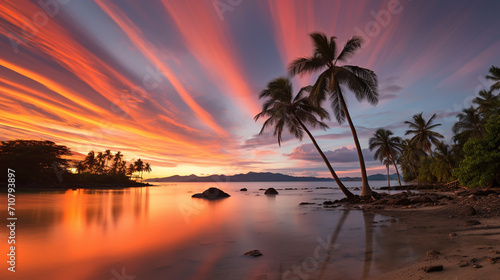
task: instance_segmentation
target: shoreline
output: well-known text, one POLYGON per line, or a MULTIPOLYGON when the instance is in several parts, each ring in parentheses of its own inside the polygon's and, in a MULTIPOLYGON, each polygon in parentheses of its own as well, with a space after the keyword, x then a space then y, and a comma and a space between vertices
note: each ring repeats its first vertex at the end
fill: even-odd
MULTIPOLYGON (((17 190, 21 192, 26 190, 29 191, 52 191, 57 190, 80 189, 98 189, 102 190, 113 189, 120 189, 141 187, 156 186, 147 182, 143 183, 137 182, 130 182, 126 183, 114 183, 110 184, 104 183, 89 184, 83 183, 71 183, 63 184, 65 183, 41 184, 34 183, 26 184, 19 184, 16 186, 17 190)), ((0 187, 3 191, 7 189, 7 183, 1 183, 0 187)))
MULTIPOLYGON (((396 267, 391 271, 366 278, 375 280, 416 279, 496 279, 500 273, 500 189, 490 193, 484 193, 479 190, 461 190, 453 192, 444 192, 438 194, 447 197, 437 202, 420 203, 407 205, 371 206, 377 201, 363 205, 363 210, 398 219, 394 229, 418 239, 418 231, 425 231, 437 239, 446 241, 440 243, 434 248, 421 248, 427 252, 425 256, 404 267, 396 267), (426 272, 425 268, 436 267, 439 271, 439 266, 443 266, 441 271, 426 272)), ((420 192, 421 197, 437 194, 435 192, 420 192)))

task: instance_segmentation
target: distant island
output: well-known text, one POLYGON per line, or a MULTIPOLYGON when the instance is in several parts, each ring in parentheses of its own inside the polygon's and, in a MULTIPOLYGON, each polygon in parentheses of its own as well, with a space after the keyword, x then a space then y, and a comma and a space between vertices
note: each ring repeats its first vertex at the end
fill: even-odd
MULTIPOLYGON (((278 182, 280 181, 287 182, 322 181, 333 181, 333 178, 311 177, 297 177, 278 173, 264 172, 249 172, 245 174, 227 175, 215 175, 201 176, 194 175, 182 176, 176 175, 168 177, 146 179, 147 182, 278 182)), ((387 180, 387 175, 379 174, 376 174, 368 176, 368 180, 387 180)), ((341 177, 341 181, 361 181, 361 177, 341 177)), ((390 176, 391 180, 396 180, 397 178, 396 172, 390 176)))

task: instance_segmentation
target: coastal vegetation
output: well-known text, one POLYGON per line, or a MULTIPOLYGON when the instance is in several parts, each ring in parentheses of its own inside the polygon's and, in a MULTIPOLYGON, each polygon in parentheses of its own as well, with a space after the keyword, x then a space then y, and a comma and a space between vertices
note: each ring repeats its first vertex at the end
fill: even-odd
POLYGON ((129 183, 139 180, 142 182, 142 176, 144 172, 151 172, 151 164, 143 162, 140 158, 131 163, 127 167, 127 162, 123 160, 123 154, 119 151, 114 154, 109 149, 103 152, 98 152, 90 151, 82 162, 71 159, 75 157, 70 148, 62 145, 58 145, 51 141, 25 140, 13 140, 9 141, 1 141, 0 150, 0 166, 3 170, 10 169, 15 170, 17 183, 22 184, 36 184, 40 185, 57 184, 106 184, 129 183))
MULTIPOLYGON (((483 188, 500 186, 500 97, 495 91, 499 89, 499 68, 492 66, 486 78, 497 82, 487 90, 481 90, 473 100, 473 105, 464 109, 456 116, 457 120, 452 129, 454 134, 449 145, 444 142, 444 136, 433 130, 442 124, 434 123, 437 114, 433 114, 427 121, 421 113, 414 115, 411 121, 405 121, 409 128, 405 134, 414 136, 410 139, 402 140, 394 149, 400 152, 395 156, 396 160, 402 171, 404 180, 427 184, 433 184, 446 183, 458 180, 461 186, 472 188, 483 188)), ((380 137, 378 130, 372 139, 380 137)))
MULTIPOLYGON (((369 140, 369 148, 376 151, 374 157, 386 166, 390 188, 389 167, 394 166, 401 187, 400 170, 404 181, 431 184, 447 183, 458 180, 463 187, 491 187, 500 185, 500 96, 494 92, 500 89, 500 68, 492 65, 486 78, 494 82, 488 90, 481 90, 473 100, 473 105, 457 114, 458 121, 451 127, 455 136, 446 143, 443 135, 434 130, 442 124, 436 122, 436 113, 426 119, 423 112, 414 115, 411 120, 403 122, 409 127, 405 134, 412 137, 404 139, 395 135, 392 131, 382 128, 378 129, 369 140)), ((328 99, 336 120, 341 124, 347 121, 351 131, 358 155, 362 180, 362 196, 370 196, 372 192, 368 182, 365 163, 356 130, 346 105, 344 92, 352 92, 359 101, 367 100, 372 105, 378 104, 378 85, 377 76, 372 70, 350 65, 338 65, 338 62, 346 62, 361 47, 362 39, 354 35, 341 50, 337 48, 336 37, 328 37, 322 33, 310 33, 314 49, 312 57, 298 58, 289 64, 288 69, 290 76, 309 74, 321 71, 313 85, 302 88, 297 95, 293 96, 292 84, 288 78, 279 78, 270 82, 258 98, 265 99, 262 110, 254 119, 267 118, 262 127, 260 134, 267 128, 272 128, 280 146, 282 141, 282 133, 285 128, 295 137, 302 139, 304 132, 308 135, 339 187, 348 198, 353 197, 339 179, 330 163, 307 127, 325 129, 329 127, 322 121, 329 118, 328 112, 320 106, 328 99)))

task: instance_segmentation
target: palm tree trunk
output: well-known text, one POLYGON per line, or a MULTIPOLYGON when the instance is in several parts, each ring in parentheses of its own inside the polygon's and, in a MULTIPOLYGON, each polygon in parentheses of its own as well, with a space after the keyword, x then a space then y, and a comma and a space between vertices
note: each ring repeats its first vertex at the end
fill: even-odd
POLYGON ((386 164, 387 174, 388 187, 388 191, 390 188, 390 179, 389 168, 389 164, 386 164))
POLYGON ((339 91, 339 98, 344 112, 347 120, 349 124, 357 150, 360 166, 362 178, 362 196, 370 196, 372 195, 372 191, 370 187, 368 182, 365 164, 362 152, 356 131, 356 130, 350 116, 345 102, 343 97, 341 93, 339 91))
POLYGON ((393 156, 392 151, 391 153, 392 161, 394 165, 395 169, 397 173, 398 181, 400 187, 402 186, 400 178, 400 175, 395 161, 394 154, 393 156))
POLYGON ((344 185, 339 178, 329 162, 325 155, 322 151, 312 135, 303 123, 298 119, 297 119, 300 124, 311 140, 327 166, 336 183, 347 198, 351 198, 355 196, 344 186, 344 185))

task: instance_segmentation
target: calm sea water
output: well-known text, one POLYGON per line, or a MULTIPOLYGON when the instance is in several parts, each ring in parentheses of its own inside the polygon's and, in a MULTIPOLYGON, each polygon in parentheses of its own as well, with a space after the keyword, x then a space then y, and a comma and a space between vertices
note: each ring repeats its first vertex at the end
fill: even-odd
MULTIPOLYGON (((18 218, 16 230, 16 273, 7 272, 7 233, 5 225, 1 227, 0 238, 3 265, 0 271, 0 279, 103 279, 107 280, 198 279, 357 279, 389 270, 408 263, 424 254, 396 233, 387 230, 391 226, 386 217, 341 208, 324 209, 321 205, 298 205, 302 202, 318 203, 343 197, 337 189, 315 189, 319 187, 332 187, 332 182, 276 182, 270 183, 158 183, 153 187, 118 190, 72 190, 53 192, 17 194, 16 213, 18 218), (214 186, 226 191, 231 197, 223 200, 209 201, 191 198, 192 194, 214 186), (260 188, 284 189, 276 196, 265 196, 260 188), (259 249, 264 255, 257 258, 242 256, 245 251, 259 249), (239 192, 244 186, 249 192, 239 192)), ((1 203, 0 219, 6 223, 6 197, 1 203)), ((385 181, 373 181, 370 185, 374 188, 385 185, 385 181)), ((349 188, 359 187, 362 182, 345 182, 349 188)))

